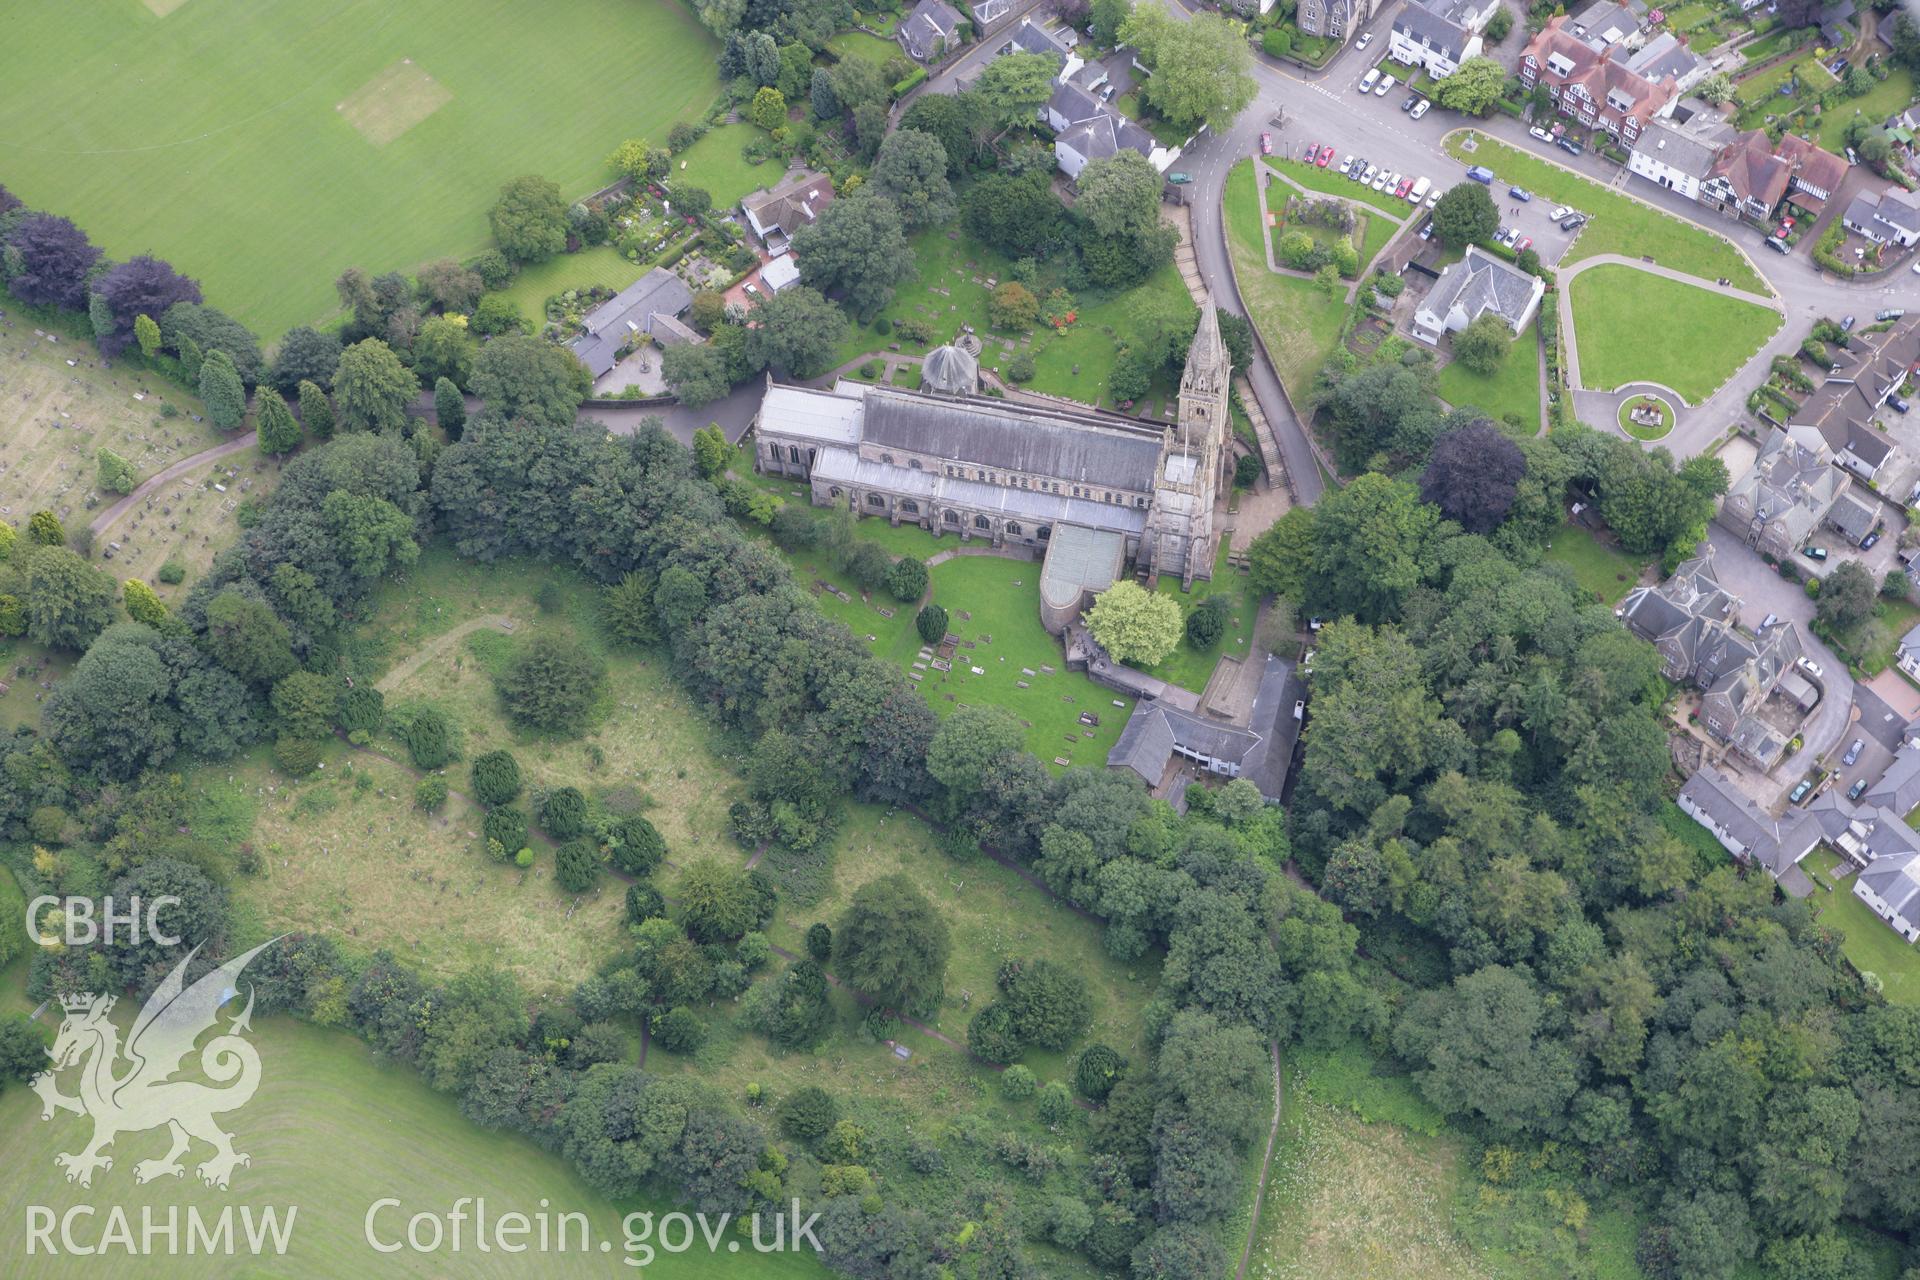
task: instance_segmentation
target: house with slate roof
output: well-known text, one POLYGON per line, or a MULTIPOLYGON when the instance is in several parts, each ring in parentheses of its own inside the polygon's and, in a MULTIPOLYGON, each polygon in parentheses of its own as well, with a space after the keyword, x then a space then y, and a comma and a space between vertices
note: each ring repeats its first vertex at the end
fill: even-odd
POLYGON ((680 319, 691 307, 692 292, 677 275, 656 267, 610 300, 593 309, 584 319, 584 332, 567 345, 596 381, 614 368, 620 356, 650 339, 661 346, 702 343, 704 339, 680 319))
POLYGON ((1629 171, 1697 202, 1702 184, 1709 178, 1723 148, 1734 137, 1734 130, 1719 119, 1701 114, 1685 120, 1655 118, 1636 140, 1629 157, 1629 171))
POLYGON ((944 0, 920 0, 899 24, 896 33, 897 39, 909 56, 922 63, 937 60, 955 47, 965 20, 959 12, 944 0))
POLYGON ((1482 33, 1499 5, 1499 0, 1409 0, 1393 20, 1389 40, 1389 56, 1399 62, 1422 66, 1436 79, 1452 75, 1464 61, 1481 53, 1483 46, 1482 33))
MULTIPOLYGON (((1920 679, 1920 625, 1916 625, 1903 636, 1897 646, 1895 657, 1896 665, 1909 676, 1920 679)), ((1920 725, 1920 721, 1916 721, 1916 726, 1920 725)), ((1909 726, 1911 731, 1915 726, 1909 726)))
POLYGON ((793 233, 814 220, 835 197, 830 177, 803 169, 786 178, 773 188, 757 190, 741 200, 741 209, 754 233, 771 254, 777 255, 786 251, 793 233))
POLYGON ((1910 943, 1920 940, 1920 852, 1888 856, 1874 860, 1856 876, 1852 892, 1871 910, 1910 943))
POLYGON ((1847 476, 1832 464, 1833 454, 1820 432, 1810 427, 1773 428, 1748 470, 1734 480, 1714 519, 1759 552, 1779 560, 1787 559, 1820 528, 1849 484, 1847 476))
POLYGON ((1544 292, 1544 281, 1486 253, 1475 246, 1469 248, 1460 262, 1444 269, 1415 312, 1412 332, 1416 338, 1435 346, 1446 334, 1459 332, 1483 314, 1494 313, 1516 335, 1532 320, 1544 292))
MULTIPOLYGON (((1307 34, 1343 43, 1378 11, 1379 0, 1300 0, 1295 15, 1296 24, 1307 34)), ((1271 7, 1270 0, 1262 0, 1262 12, 1271 7)))
POLYGON ((1862 192, 1851 201, 1842 218, 1847 228, 1878 244, 1894 243, 1906 248, 1920 242, 1920 194, 1893 185, 1881 193, 1862 192))
POLYGON ((1157 701, 1144 703, 1136 709, 1108 757, 1109 768, 1131 770, 1151 788, 1159 788, 1170 771, 1184 762, 1193 762, 1210 773, 1229 778, 1242 777, 1252 782, 1269 803, 1280 803, 1302 722, 1294 711, 1305 695, 1292 662, 1270 655, 1266 659, 1249 722, 1245 728, 1225 723, 1157 701))
MULTIPOLYGON (((1850 335, 1848 346, 1834 351, 1835 363, 1822 384, 1791 414, 1790 427, 1818 430, 1840 466, 1872 483, 1894 453, 1894 442, 1875 425, 1885 404, 1920 364, 1920 313, 1901 318, 1888 330, 1850 335)), ((1855 500, 1872 514, 1861 529, 1858 518, 1828 520, 1857 541, 1878 522, 1877 506, 1858 494, 1855 500)))
POLYGON ((1819 820, 1806 810, 1791 808, 1778 820, 1762 809, 1718 769, 1704 767, 1696 771, 1683 786, 1676 800, 1680 808, 1706 829, 1736 858, 1765 867, 1776 878, 1799 863, 1825 836, 1819 820))

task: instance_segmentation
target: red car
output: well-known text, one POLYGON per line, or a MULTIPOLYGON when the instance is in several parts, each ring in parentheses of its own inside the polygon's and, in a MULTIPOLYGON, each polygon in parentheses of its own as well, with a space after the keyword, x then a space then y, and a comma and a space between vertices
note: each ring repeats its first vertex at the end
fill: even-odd
POLYGON ((1322 147, 1316 161, 1317 166, 1323 168, 1327 167, 1334 155, 1334 148, 1330 144, 1322 147))
POLYGON ((1303 155, 1303 161, 1311 165, 1316 161, 1320 148, 1318 144, 1309 143, 1305 149, 1303 155))
POLYGON ((1394 194, 1397 198, 1404 199, 1411 188, 1413 184, 1413 178, 1410 176, 1402 178, 1396 186, 1394 194))
POLYGON ((1270 155, 1272 152, 1272 143, 1271 134, 1267 132, 1262 132, 1260 139, 1260 146, 1262 155, 1270 155))
POLYGON ((1514 246, 1516 254, 1524 251, 1531 247, 1533 241, 1531 237, 1522 237, 1514 246))

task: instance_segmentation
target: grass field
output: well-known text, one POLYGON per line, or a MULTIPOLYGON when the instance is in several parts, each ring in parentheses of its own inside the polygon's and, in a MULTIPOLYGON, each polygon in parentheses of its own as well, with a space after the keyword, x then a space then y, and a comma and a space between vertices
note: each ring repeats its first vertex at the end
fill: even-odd
POLYGON ((1541 415, 1539 367, 1540 353, 1536 321, 1514 340, 1505 358, 1492 375, 1482 375, 1453 360, 1441 370, 1438 381, 1439 396, 1455 407, 1474 406, 1490 415, 1511 433, 1524 438, 1537 434, 1541 415), (1516 428, 1504 422, 1508 413, 1517 415, 1521 424, 1516 428))
POLYGON ((1242 298, 1289 394, 1299 402, 1309 390, 1313 379, 1336 347, 1346 308, 1342 299, 1325 297, 1311 281, 1277 274, 1268 269, 1262 245, 1265 231, 1260 222, 1252 161, 1239 161, 1230 172, 1224 203, 1224 219, 1235 272, 1242 298))
POLYGON ((673 181, 700 187, 710 192, 715 210, 724 210, 755 190, 776 186, 784 175, 782 165, 769 161, 751 165, 741 154, 742 147, 755 136, 763 136, 763 132, 753 124, 739 123, 714 127, 674 160, 673 181))
MULTIPOLYGON (((410 1068, 381 1063, 354 1037, 276 1016, 256 1021, 251 1038, 263 1061, 259 1090, 245 1106, 220 1118, 252 1163, 237 1170, 229 1192, 206 1188, 189 1167, 183 1179, 134 1184, 134 1161, 165 1154, 163 1133, 126 1134, 114 1143, 115 1163, 86 1190, 63 1181, 52 1157, 84 1144, 90 1123, 67 1113, 42 1123, 37 1096, 20 1086, 0 1092, 0 1134, 9 1158, 0 1164, 0 1192, 11 1206, 46 1205, 59 1215, 72 1205, 100 1204, 99 1217, 77 1219, 77 1239, 96 1240, 105 1228, 106 1204, 121 1206, 136 1225, 145 1206, 164 1224, 169 1206, 182 1210, 180 1256, 167 1257, 165 1236, 156 1237, 155 1256, 130 1264, 118 1250, 108 1268, 116 1276, 234 1280, 262 1275, 560 1277, 642 1274, 621 1265, 624 1212, 672 1209, 662 1198, 613 1204, 581 1182, 564 1161, 523 1138, 482 1130, 462 1117, 453 1098, 432 1092, 410 1068), (404 1237, 410 1214, 443 1215, 465 1196, 486 1197, 490 1218, 509 1212, 586 1215, 591 1248, 512 1255, 477 1250, 469 1220, 462 1250, 378 1254, 366 1242, 363 1222, 376 1200, 398 1198, 403 1207, 383 1210, 374 1222, 383 1244, 404 1237), (227 1206, 298 1208, 286 1256, 185 1254, 186 1207, 214 1216, 227 1206)), ((659 1253, 643 1274, 668 1280, 752 1274, 781 1280, 827 1275, 810 1254, 751 1255, 751 1262, 711 1253, 700 1243, 683 1255, 659 1253)), ((62 1252, 58 1257, 35 1256, 30 1274, 52 1280, 101 1274, 102 1260, 62 1252)), ((26 1257, 25 1214, 16 1210, 0 1228, 0 1256, 26 1257)), ((123 1001, 114 1018, 125 1028, 139 1006, 123 1001)), ((188 1160, 204 1159, 207 1148, 198 1144, 188 1160)))
POLYGON ((1545 562, 1561 564, 1570 571, 1581 588, 1590 592, 1603 603, 1613 605, 1634 587, 1647 563, 1604 545, 1589 531, 1570 524, 1562 526, 1543 556, 1545 562))
POLYGON ((1779 313, 1742 300, 1619 265, 1604 265, 1582 272, 1570 285, 1581 384, 1589 389, 1608 390, 1636 381, 1652 381, 1671 388, 1692 404, 1699 405, 1750 359, 1783 322, 1779 313))
POLYGON ((832 37, 827 44, 827 48, 837 59, 854 58, 882 67, 894 57, 905 56, 899 44, 878 38, 862 31, 846 31, 832 37))
POLYGON ((699 117, 715 96, 714 44, 689 11, 668 0, 587 0, 555 8, 497 0, 367 4, 349 0, 191 0, 161 17, 144 5, 124 1, 96 6, 33 5, 13 12, 0 58, 0 168, 25 202, 70 216, 115 258, 152 250, 202 282, 208 299, 269 338, 334 311, 333 279, 350 264, 381 272, 487 247, 486 210, 501 183, 521 173, 541 173, 574 197, 606 181, 605 158, 624 137, 663 139, 671 122, 699 117))
POLYGON ((1818 921, 1843 935, 1842 951, 1856 969, 1877 974, 1884 984, 1884 995, 1890 1003, 1920 1007, 1920 951, 1903 939, 1854 895, 1852 867, 1824 845, 1808 855, 1802 867, 1816 886, 1813 901, 1818 921), (1843 876, 1836 880, 1831 872, 1840 867, 1843 876))
MULTIPOLYGON (((1136 299, 1149 298, 1186 309, 1193 305, 1175 266, 1170 262, 1135 288, 1115 294, 1090 289, 1074 294, 1076 321, 1060 333, 1040 322, 1031 333, 1019 334, 993 329, 987 313, 991 284, 1008 279, 1012 265, 1003 255, 960 230, 932 226, 909 238, 919 269, 878 315, 892 324, 909 317, 928 324, 932 337, 925 347, 856 323, 837 356, 842 362, 898 344, 910 354, 951 341, 969 324, 984 342, 981 368, 1003 372, 1014 356, 1024 351, 1034 359, 1035 375, 1027 385, 1031 390, 1113 408, 1115 404, 1106 384, 1118 350, 1128 345, 1138 332, 1132 310, 1136 299)), ((1166 404, 1175 388, 1163 373, 1137 408, 1166 404)), ((1053 284, 1043 278, 1033 290, 1044 302, 1053 284)))
MULTIPOLYGON (((107 448, 129 460, 140 480, 229 438, 195 416, 204 416, 202 404, 156 374, 124 362, 105 362, 92 344, 58 332, 52 342, 23 317, 15 317, 10 328, 0 330, 0 518, 22 529, 34 510, 52 509, 71 532, 90 522, 121 496, 97 490, 97 450, 107 448), (162 406, 172 406, 177 415, 163 417, 162 406)), ((94 561, 117 579, 142 577, 166 600, 177 600, 239 529, 230 516, 240 498, 264 496, 276 479, 280 466, 247 449, 189 473, 155 496, 152 504, 126 513, 98 538, 94 561), (171 588, 154 580, 159 567, 175 558, 189 571, 186 583, 171 588), (103 558, 113 542, 121 544, 110 561, 103 558), (215 481, 229 486, 223 495, 210 487, 215 481)))
POLYGON ((1652 256, 1659 265, 1711 281, 1725 276, 1738 288, 1764 295, 1771 291, 1745 256, 1729 240, 1581 176, 1561 166, 1483 136, 1473 153, 1463 150, 1464 131, 1447 136, 1446 151, 1464 163, 1485 165, 1496 173, 1496 186, 1519 184, 1540 197, 1581 210, 1591 216, 1561 261, 1562 267, 1603 254, 1620 254, 1632 258, 1652 256))

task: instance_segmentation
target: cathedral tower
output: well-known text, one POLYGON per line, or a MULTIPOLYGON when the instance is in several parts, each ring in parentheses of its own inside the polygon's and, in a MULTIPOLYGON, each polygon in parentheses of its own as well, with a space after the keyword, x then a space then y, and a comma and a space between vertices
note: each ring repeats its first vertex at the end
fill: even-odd
POLYGON ((1184 587, 1197 578, 1211 578, 1217 543, 1213 512, 1229 463, 1229 395, 1231 363, 1210 298, 1202 296, 1200 321, 1189 349, 1179 389, 1177 420, 1165 429, 1152 506, 1141 546, 1154 572, 1179 575, 1184 587))

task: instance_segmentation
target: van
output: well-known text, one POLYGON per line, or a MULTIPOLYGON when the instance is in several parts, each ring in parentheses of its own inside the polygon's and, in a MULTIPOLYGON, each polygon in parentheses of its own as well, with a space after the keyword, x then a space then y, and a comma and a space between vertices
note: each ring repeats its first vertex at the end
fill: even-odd
POLYGON ((1407 197, 1410 204, 1417 205, 1424 200, 1431 186, 1430 179, 1421 176, 1414 185, 1407 197))
POLYGON ((1378 68, 1369 69, 1357 86, 1359 93, 1370 93, 1380 78, 1380 72, 1378 68))
POLYGON ((1468 167, 1466 175, 1469 179, 1490 186, 1495 178, 1491 170, 1483 166, 1476 166, 1468 167))

